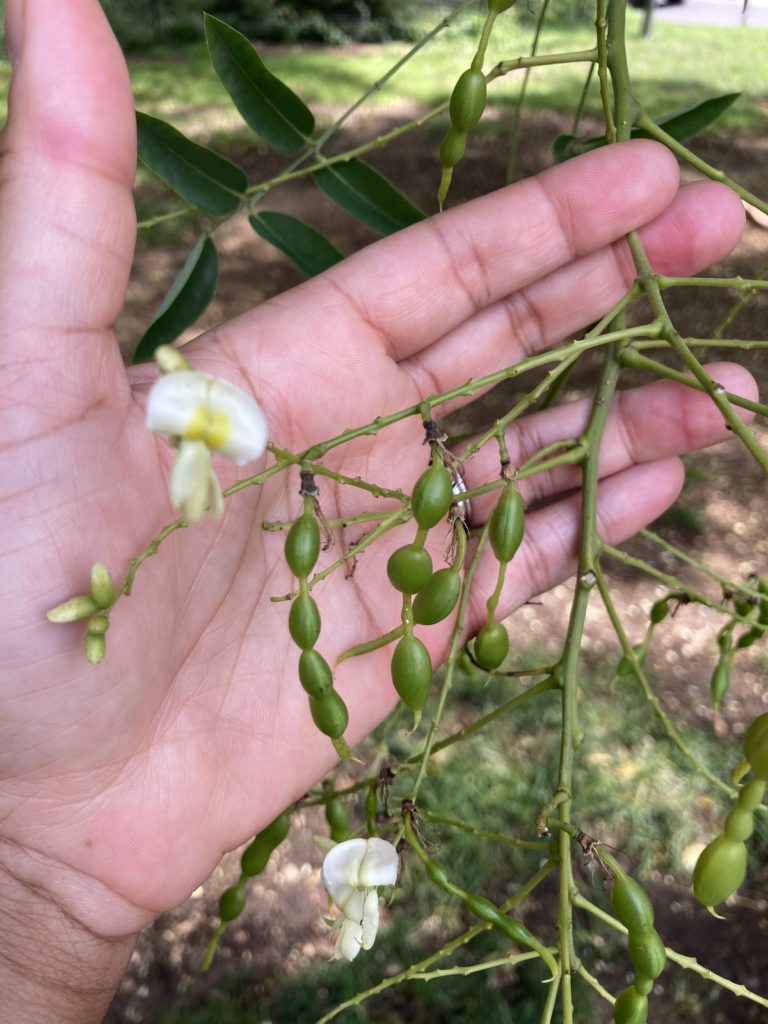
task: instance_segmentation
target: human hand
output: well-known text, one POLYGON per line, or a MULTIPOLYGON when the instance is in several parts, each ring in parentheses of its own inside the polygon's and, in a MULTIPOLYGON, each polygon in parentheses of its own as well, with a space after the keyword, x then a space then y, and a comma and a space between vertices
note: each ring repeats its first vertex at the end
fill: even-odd
MULTIPOLYGON (((261 521, 294 517, 299 509, 296 477, 287 473, 227 501, 224 517, 176 533, 143 568, 132 597, 115 607, 106 660, 94 668, 82 657, 82 629, 48 625, 44 611, 83 588, 91 562, 104 561, 117 576, 170 515, 165 482, 173 452, 145 430, 143 409, 154 369, 124 367, 111 329, 124 300, 134 238, 131 190, 136 161, 129 77, 96 0, 11 0, 6 4, 15 75, 3 151, 0 256, 5 295, 0 313, 5 419, 1 508, 3 640, 9 669, 3 695, 2 778, 3 864, 50 897, 79 926, 101 936, 127 936, 182 899, 208 874, 223 852, 247 839, 331 767, 335 752, 314 727, 296 676, 296 650, 287 636, 287 606, 268 599, 291 588, 280 536, 261 532, 261 521)), ((636 142, 597 151, 381 241, 301 286, 212 331, 184 349, 196 367, 252 390, 265 410, 274 444, 294 451, 508 364, 565 336, 609 310, 635 276, 622 235, 636 226, 658 271, 688 275, 728 252, 740 236, 744 212, 732 192, 709 182, 679 190, 675 159, 654 143, 636 142)), ((608 426, 601 470, 601 535, 615 544, 654 518, 675 498, 683 477, 677 454, 726 437, 721 418, 705 397, 663 382, 621 395, 608 426)), ((514 563, 499 609, 503 615, 574 571, 578 521, 575 470, 527 480, 523 495, 552 502, 527 516, 525 542, 514 563)), ((400 600, 381 586, 387 554, 405 538, 395 532, 390 548, 372 549, 349 582, 334 579, 317 594, 325 626, 320 646, 330 659, 346 647, 387 631, 399 620, 400 600)), ((407 490, 425 463, 416 419, 338 450, 328 461, 338 471, 407 490)), ((369 733, 395 703, 386 650, 340 667, 336 683, 351 711, 350 741, 369 733)), ((578 403, 531 416, 510 431, 508 445, 517 464, 551 441, 580 435, 589 410, 578 403)), ((322 505, 328 517, 360 511, 360 498, 322 482, 322 505)), ((712 374, 730 390, 753 397, 754 382, 737 366, 718 366, 712 374)), ((436 662, 445 654, 448 633, 437 626, 424 636, 436 662)), ((468 466, 468 485, 493 477, 490 455, 468 466)), ((477 592, 492 588, 490 562, 477 592)), ((481 624, 479 598, 469 626, 481 624)))

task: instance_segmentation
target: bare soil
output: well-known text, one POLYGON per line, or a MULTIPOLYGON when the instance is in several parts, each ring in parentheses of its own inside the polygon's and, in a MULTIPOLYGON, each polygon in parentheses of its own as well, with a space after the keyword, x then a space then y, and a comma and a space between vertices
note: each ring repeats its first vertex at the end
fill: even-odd
MULTIPOLYGON (((332 952, 321 914, 325 908, 318 879, 322 852, 311 841, 321 822, 314 812, 304 812, 267 872, 253 883, 247 911, 228 931, 210 974, 198 974, 200 955, 216 923, 216 897, 233 874, 235 861, 231 856, 187 902, 144 933, 107 1019, 110 1024, 156 1021, 177 1000, 190 1007, 236 975, 258 1022, 260 1001, 279 979, 332 952)), ((734 443, 690 457, 691 481, 674 515, 661 527, 664 536, 734 581, 752 572, 768 575, 768 534, 765 529, 766 491, 764 477, 734 443)), ((757 648, 742 658, 722 714, 713 720, 708 691, 717 619, 701 606, 688 606, 666 625, 651 653, 650 669, 665 682, 659 695, 666 710, 678 720, 736 741, 748 722, 768 706, 764 657, 757 648)), ((668 944, 763 993, 768 993, 768 960, 765 956, 768 900, 745 900, 729 908, 727 926, 695 911, 685 891, 669 879, 660 879, 654 893, 658 927, 668 944)), ((252 232, 245 217, 236 217, 216 234, 221 257, 221 281, 217 296, 192 335, 300 282, 302 275, 252 232)), ((181 241, 140 251, 119 334, 127 350, 135 344, 196 236, 191 228, 181 241)), ((372 154, 369 161, 406 191, 413 202, 429 212, 434 208, 436 135, 427 130, 409 136, 407 144, 372 154)), ((347 254, 371 242, 374 236, 320 196, 309 181, 300 181, 271 194, 265 207, 290 212, 311 221, 347 254)), ((765 194, 768 140, 718 134, 696 140, 695 151, 757 194, 765 194)), ((467 156, 455 175, 452 199, 457 202, 502 185, 507 156, 497 137, 481 136, 471 141, 467 156)), ((707 337, 736 300, 733 292, 696 289, 667 295, 681 333, 707 337)), ((566 583, 545 596, 541 604, 526 606, 509 622, 514 645, 563 634, 572 589, 566 583)), ((570 126, 557 115, 542 113, 526 118, 519 162, 520 177, 548 165, 551 141, 570 126)), ((625 622, 636 625, 634 639, 640 638, 651 602, 661 593, 634 571, 616 567, 613 592, 625 622)), ((749 220, 742 244, 713 274, 753 277, 768 265, 768 230, 749 220)), ((767 1019, 766 1010, 716 990, 706 1024, 756 1024, 767 1019)), ((767 338, 768 293, 754 295, 732 326, 731 337, 767 338)), ((498 389, 452 425, 460 429, 491 421, 526 383, 516 382, 498 389)), ((589 613, 586 658, 616 661, 617 643, 603 615, 589 613)), ((260 180, 280 169, 266 149, 241 147, 229 154, 260 180)), ((362 122, 338 140, 344 149, 392 127, 394 122, 382 117, 362 122)), ((759 381, 765 381, 767 352, 731 352, 729 357, 748 365, 759 381)), ((670 559, 640 539, 631 550, 664 569, 673 569, 670 559)), ((583 365, 568 387, 575 396, 588 384, 597 364, 583 365)), ((692 1018, 666 1007, 653 1019, 664 1024, 679 1024, 692 1018)))

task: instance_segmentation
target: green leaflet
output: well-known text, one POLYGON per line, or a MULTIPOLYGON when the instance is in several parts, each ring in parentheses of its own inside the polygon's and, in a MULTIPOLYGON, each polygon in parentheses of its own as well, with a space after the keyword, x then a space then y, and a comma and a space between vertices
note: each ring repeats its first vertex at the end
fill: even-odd
POLYGON ((314 276, 343 259, 343 255, 325 236, 310 225, 293 216, 281 212, 264 210, 249 217, 250 224, 261 237, 276 247, 304 273, 308 276, 314 276))
MULTIPOLYGON (((683 142, 707 128, 739 98, 740 92, 711 98, 684 110, 656 119, 656 124, 678 142, 683 142)), ((573 157, 606 145, 605 137, 595 137, 587 139, 571 135, 560 135, 553 144, 553 157, 556 163, 561 163, 573 157)), ((631 138, 652 138, 648 133, 640 129, 632 128, 631 138)))
POLYGON ((390 234, 421 220, 426 216, 413 205, 393 184, 362 160, 353 159, 334 164, 314 172, 315 182, 324 194, 353 217, 383 235, 390 234))
POLYGON ((247 125, 275 150, 283 154, 292 154, 306 144, 314 129, 314 118, 310 110, 293 91, 269 71, 248 39, 238 31, 211 15, 205 13, 204 18, 207 43, 212 64, 218 76, 247 125))
POLYGON ((137 111, 138 150, 141 161, 182 197, 209 213, 221 215, 229 213, 237 208, 247 187, 247 177, 240 168, 215 152, 189 140, 179 131, 161 120, 137 111))
POLYGON ((140 340, 133 356, 133 363, 145 361, 152 358, 155 348, 173 341, 191 324, 198 318, 207 307, 214 295, 218 279, 218 258, 214 243, 208 235, 204 234, 198 239, 150 325, 140 340))

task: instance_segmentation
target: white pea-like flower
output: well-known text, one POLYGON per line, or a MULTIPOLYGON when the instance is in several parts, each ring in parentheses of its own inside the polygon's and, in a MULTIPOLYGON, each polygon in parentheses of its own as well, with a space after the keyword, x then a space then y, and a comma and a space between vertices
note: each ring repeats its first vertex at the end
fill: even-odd
POLYGON ((208 510, 215 516, 221 515, 223 505, 221 489, 212 466, 211 453, 215 452, 241 465, 259 457, 265 449, 268 437, 268 427, 263 411, 253 397, 233 385, 212 376, 191 369, 168 373, 160 377, 150 391, 147 408, 147 426, 150 431, 169 438, 179 449, 171 474, 170 491, 173 505, 189 523, 198 522, 208 510))
POLYGON ((334 952, 334 959, 353 960, 361 949, 370 949, 375 939, 379 922, 379 905, 377 887, 395 885, 398 872, 398 853, 392 844, 377 837, 367 839, 359 838, 347 840, 334 846, 325 857, 322 870, 322 881, 329 895, 341 912, 338 920, 339 932, 334 952))

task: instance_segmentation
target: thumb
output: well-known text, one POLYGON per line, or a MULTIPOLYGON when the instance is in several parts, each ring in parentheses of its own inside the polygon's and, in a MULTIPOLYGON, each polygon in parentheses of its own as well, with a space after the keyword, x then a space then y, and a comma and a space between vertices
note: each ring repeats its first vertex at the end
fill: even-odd
POLYGON ((71 416, 79 403, 94 400, 94 385, 114 387, 116 374, 123 373, 111 328, 123 304, 136 235, 131 191, 135 166, 135 129, 130 81, 120 50, 97 0, 6 0, 6 32, 13 68, 8 120, 0 141, 0 276, 5 290, 0 308, 0 366, 24 365, 26 379, 45 373, 49 385, 54 362, 66 366, 68 409, 58 411, 71 416))

